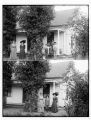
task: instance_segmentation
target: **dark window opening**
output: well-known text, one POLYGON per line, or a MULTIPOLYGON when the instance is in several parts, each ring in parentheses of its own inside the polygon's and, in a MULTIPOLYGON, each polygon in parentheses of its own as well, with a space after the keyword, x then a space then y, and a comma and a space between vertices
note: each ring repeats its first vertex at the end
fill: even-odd
POLYGON ((43 96, 47 97, 45 96, 50 94, 50 84, 46 84, 43 89, 43 96))
POLYGON ((54 39, 54 32, 49 32, 47 36, 47 44, 51 45, 53 43, 54 39))
POLYGON ((13 88, 9 87, 8 86, 7 93, 7 97, 11 97, 11 89, 13 88))

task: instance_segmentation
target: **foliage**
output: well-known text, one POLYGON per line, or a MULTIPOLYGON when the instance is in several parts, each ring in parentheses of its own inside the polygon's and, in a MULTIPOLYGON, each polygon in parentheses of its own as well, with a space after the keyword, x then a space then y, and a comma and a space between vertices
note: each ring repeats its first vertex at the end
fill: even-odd
MULTIPOLYGON (((16 79, 22 82, 22 85, 26 93, 26 100, 29 104, 28 103, 29 107, 28 107, 29 109, 27 110, 31 111, 35 111, 37 108, 38 91, 40 87, 41 88, 44 84, 44 83, 46 72, 50 71, 49 70, 49 67, 47 62, 45 61, 28 61, 26 62, 20 62, 19 64, 15 64, 14 71, 15 71, 16 79)), ((26 106, 25 107, 26 109, 26 106)))
POLYGON ((25 6, 27 7, 23 6, 24 7, 20 8, 21 13, 20 11, 18 15, 19 24, 23 30, 24 29, 27 33, 28 41, 28 46, 29 44, 28 48, 30 49, 30 57, 32 52, 33 57, 32 55, 33 58, 34 56, 34 59, 38 58, 38 59, 42 58, 42 53, 43 41, 42 41, 44 36, 48 33, 51 22, 52 19, 53 21, 53 6, 42 6, 36 5, 38 6, 25 6))
POLYGON ((70 117, 71 116, 76 116, 74 117, 81 116, 79 117, 89 116, 89 90, 88 79, 88 75, 87 73, 81 74, 77 72, 74 72, 72 76, 64 78, 66 79, 68 85, 67 89, 66 93, 67 91, 67 98, 68 102, 66 106, 66 109, 70 117))
POLYGON ((72 39, 75 40, 75 47, 74 51, 75 49, 74 53, 76 56, 79 55, 81 55, 83 58, 87 56, 85 55, 88 55, 89 47, 89 34, 88 21, 88 17, 84 15, 81 13, 80 13, 79 9, 76 9, 72 18, 70 18, 71 23, 70 21, 69 23, 70 27, 74 28, 73 29, 74 35, 73 33, 72 39))
POLYGON ((72 111, 74 112, 73 115, 76 116, 83 116, 81 117, 85 116, 89 116, 89 109, 88 111, 89 107, 89 90, 88 92, 89 88, 88 90, 89 87, 87 82, 83 80, 79 80, 81 81, 77 81, 74 89, 72 90, 70 94, 73 106, 74 110, 72 111))
POLYGON ((73 61, 69 62, 67 69, 65 73, 62 74, 64 75, 62 75, 64 79, 64 82, 68 82, 69 77, 73 75, 75 73, 76 73, 75 67, 73 62, 71 62, 73 61))
POLYGON ((4 61, 3 64, 3 90, 6 91, 7 90, 10 85, 11 87, 11 83, 12 71, 12 65, 13 63, 12 62, 4 61))
POLYGON ((12 83, 11 79, 12 75, 12 62, 10 62, 4 61, 3 64, 3 103, 4 107, 6 103, 6 98, 7 94, 6 94, 11 88, 12 83))
POLYGON ((9 55, 10 49, 9 48, 10 42, 14 40, 15 39, 16 29, 15 31, 16 23, 16 7, 15 6, 5 5, 3 7, 3 50, 7 53, 5 54, 9 55))
POLYGON ((43 84, 44 81, 43 81, 45 78, 45 74, 48 70, 48 65, 46 61, 29 61, 25 62, 20 62, 19 64, 15 65, 15 69, 16 79, 20 80, 22 83, 23 87, 26 87, 26 89, 32 89, 32 87, 35 88, 33 87, 37 88, 36 87, 40 88, 43 84))

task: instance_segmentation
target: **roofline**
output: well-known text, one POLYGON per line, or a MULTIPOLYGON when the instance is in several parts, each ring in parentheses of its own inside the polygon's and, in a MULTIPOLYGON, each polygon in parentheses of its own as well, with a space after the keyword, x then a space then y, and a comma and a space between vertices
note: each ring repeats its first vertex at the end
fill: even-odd
MULTIPOLYGON (((59 77, 46 77, 43 79, 53 79, 60 78, 64 78, 61 76, 57 76, 59 77)), ((11 79, 12 81, 16 81, 18 79, 11 79)))
POLYGON ((60 25, 52 25, 49 27, 57 27, 68 26, 68 24, 64 24, 60 25))
MULTIPOLYGON (((51 79, 63 79, 63 77, 46 77, 44 78, 45 80, 48 79, 50 80, 51 79)), ((20 82, 17 84, 21 84, 21 82, 16 79, 11 79, 13 83, 14 80, 14 82, 16 81, 20 82)))
POLYGON ((47 77, 44 79, 62 79, 64 77, 47 77))
MULTIPOLYGON (((64 24, 60 25, 50 25, 49 29, 49 31, 51 27, 57 27, 68 26, 68 24, 64 24)), ((18 33, 19 32, 27 32, 22 28, 16 28, 16 32, 18 33)))

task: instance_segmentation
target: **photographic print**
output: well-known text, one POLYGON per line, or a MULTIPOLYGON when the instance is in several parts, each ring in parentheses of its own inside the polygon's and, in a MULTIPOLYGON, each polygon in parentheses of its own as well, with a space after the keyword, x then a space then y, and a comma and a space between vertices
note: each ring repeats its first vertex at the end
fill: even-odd
POLYGON ((2 73, 3 77, 2 81, 3 85, 2 90, 2 113, 3 117, 89 117, 89 20, 88 22, 89 16, 89 5, 48 5, 44 5, 3 5, 2 7, 3 15, 2 13, 3 22, 2 26, 3 26, 2 32, 3 38, 2 37, 3 64, 3 68, 2 73))
POLYGON ((66 6, 46 5, 45 6, 41 5, 35 5, 30 6, 28 5, 24 6, 20 5, 20 6, 7 5, 3 5, 3 60, 7 61, 8 60, 19 60, 17 59, 24 60, 34 60, 57 59, 61 60, 62 59, 88 59, 89 44, 89 39, 88 20, 88 6, 66 6))
POLYGON ((24 61, 20 62, 4 61, 3 64, 3 116, 32 116, 37 117, 35 116, 44 117, 42 116, 48 117, 52 116, 69 117, 87 117, 89 114, 89 90, 88 69, 88 62, 87 60, 65 61, 51 60, 49 61, 24 61), (84 65, 84 70, 83 68, 84 65))

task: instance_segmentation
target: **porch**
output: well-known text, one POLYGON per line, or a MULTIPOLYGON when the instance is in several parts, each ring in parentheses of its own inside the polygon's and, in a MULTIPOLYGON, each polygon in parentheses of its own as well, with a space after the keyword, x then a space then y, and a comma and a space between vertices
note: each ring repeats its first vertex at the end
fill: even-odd
POLYGON ((72 58, 71 53, 72 49, 74 45, 72 40, 71 39, 71 33, 72 35, 71 31, 72 30, 70 30, 66 27, 62 27, 63 26, 59 27, 51 27, 49 33, 44 37, 43 42, 43 52, 44 52, 46 57, 49 58, 49 57, 53 57, 53 58, 57 57, 61 58, 59 57, 64 56, 66 57, 67 56, 71 56, 72 58))
MULTIPOLYGON (((43 54, 42 58, 37 58, 35 55, 36 59, 36 60, 49 59, 69 59, 71 58, 72 60, 71 48, 72 48, 71 44, 72 46, 71 41, 71 33, 68 31, 62 28, 63 29, 59 28, 51 28, 48 34, 44 37, 43 42, 43 48, 42 52, 43 54)), ((19 59, 22 60, 20 53, 20 48, 21 42, 24 42, 25 49, 24 50, 24 55, 23 60, 34 60, 34 58, 30 56, 31 51, 29 51, 27 37, 25 32, 19 32, 18 34, 17 32, 16 39, 16 58, 12 58, 10 57, 11 53, 10 47, 11 45, 9 46, 9 50, 7 52, 3 52, 3 59, 4 61, 9 60, 15 60, 19 59)))

